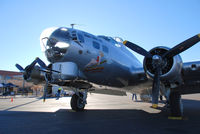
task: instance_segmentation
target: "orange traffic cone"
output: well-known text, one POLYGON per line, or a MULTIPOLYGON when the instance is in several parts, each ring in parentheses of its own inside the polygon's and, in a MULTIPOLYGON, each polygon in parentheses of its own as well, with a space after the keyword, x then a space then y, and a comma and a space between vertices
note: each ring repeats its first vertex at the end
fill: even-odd
POLYGON ((11 98, 11 102, 13 102, 13 98, 11 98))

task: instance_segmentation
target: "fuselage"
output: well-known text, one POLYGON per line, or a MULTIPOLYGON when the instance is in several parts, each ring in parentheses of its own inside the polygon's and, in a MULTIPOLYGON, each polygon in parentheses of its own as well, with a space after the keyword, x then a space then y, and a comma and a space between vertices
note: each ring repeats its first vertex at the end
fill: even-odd
POLYGON ((146 80, 146 76, 142 65, 129 49, 125 46, 123 44, 119 39, 115 39, 111 37, 103 36, 96 36, 83 31, 78 30, 70 28, 60 27, 62 28, 51 28, 44 31, 41 35, 41 44, 48 60, 52 63, 61 62, 72 62, 78 65, 79 73, 79 79, 83 79, 89 82, 95 83, 99 85, 104 85, 116 87, 127 87, 132 86, 146 80))

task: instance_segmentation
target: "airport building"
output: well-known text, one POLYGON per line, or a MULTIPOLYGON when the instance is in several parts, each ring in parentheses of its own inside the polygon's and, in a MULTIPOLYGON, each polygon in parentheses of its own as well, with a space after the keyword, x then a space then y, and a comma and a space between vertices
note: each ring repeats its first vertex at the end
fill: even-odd
POLYGON ((18 84, 21 80, 22 82, 22 74, 23 73, 10 71, 0 70, 0 93, 3 95, 14 94, 14 91, 18 89, 15 89, 19 86, 17 85, 15 85, 16 83, 14 85, 12 81, 15 80, 13 81, 18 81, 18 84))
POLYGON ((23 80, 23 74, 21 72, 17 72, 11 71, 0 70, 0 95, 10 95, 19 93, 23 92, 26 93, 33 92, 33 90, 39 90, 40 92, 41 86, 35 86, 31 83, 28 83, 23 80))
POLYGON ((21 72, 17 72, 9 71, 0 70, 0 83, 7 83, 8 80, 13 79, 22 79, 23 77, 21 72))
MULTIPOLYGON (((14 95, 18 94, 31 95, 42 96, 43 94, 43 85, 34 85, 33 83, 24 81, 23 76, 24 75, 20 72, 16 72, 10 71, 0 70, 0 95, 14 95)), ((52 86, 48 87, 48 90, 47 95, 50 96, 55 96, 58 90, 59 86, 53 85, 55 86, 52 86)), ((62 90, 63 92, 63 89, 62 90)))

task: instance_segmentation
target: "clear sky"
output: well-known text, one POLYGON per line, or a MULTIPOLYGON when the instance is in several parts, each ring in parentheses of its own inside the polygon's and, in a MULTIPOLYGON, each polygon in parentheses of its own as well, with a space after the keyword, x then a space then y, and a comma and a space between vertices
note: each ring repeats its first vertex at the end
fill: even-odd
MULTIPOLYGON (((163 46, 172 47, 188 38, 200 33, 200 0, 0 0, 0 44, 1 48, 0 57, 1 58, 0 65, 0 70, 5 70, 18 71, 15 66, 16 62, 20 64, 24 67, 32 62, 37 56, 44 60, 46 59, 44 55, 41 51, 39 38, 42 31, 47 28, 56 26, 60 27, 63 26, 70 27, 71 22, 72 23, 80 24, 74 27, 96 35, 106 35, 114 37, 118 36, 137 44, 148 50, 156 46, 163 46)), ((199 43, 181 54, 182 58, 184 62, 191 61, 200 61, 200 43, 199 43)), ((142 63, 143 58, 144 57, 136 55, 142 63)))

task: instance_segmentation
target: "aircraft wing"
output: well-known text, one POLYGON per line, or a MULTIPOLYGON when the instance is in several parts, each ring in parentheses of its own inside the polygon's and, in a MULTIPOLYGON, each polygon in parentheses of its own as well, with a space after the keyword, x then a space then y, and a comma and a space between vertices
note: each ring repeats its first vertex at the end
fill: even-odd
POLYGON ((183 84, 173 89, 176 90, 177 90, 181 92, 181 94, 187 94, 196 93, 200 93, 200 61, 196 61, 198 62, 189 62, 183 63, 182 74, 183 84))

